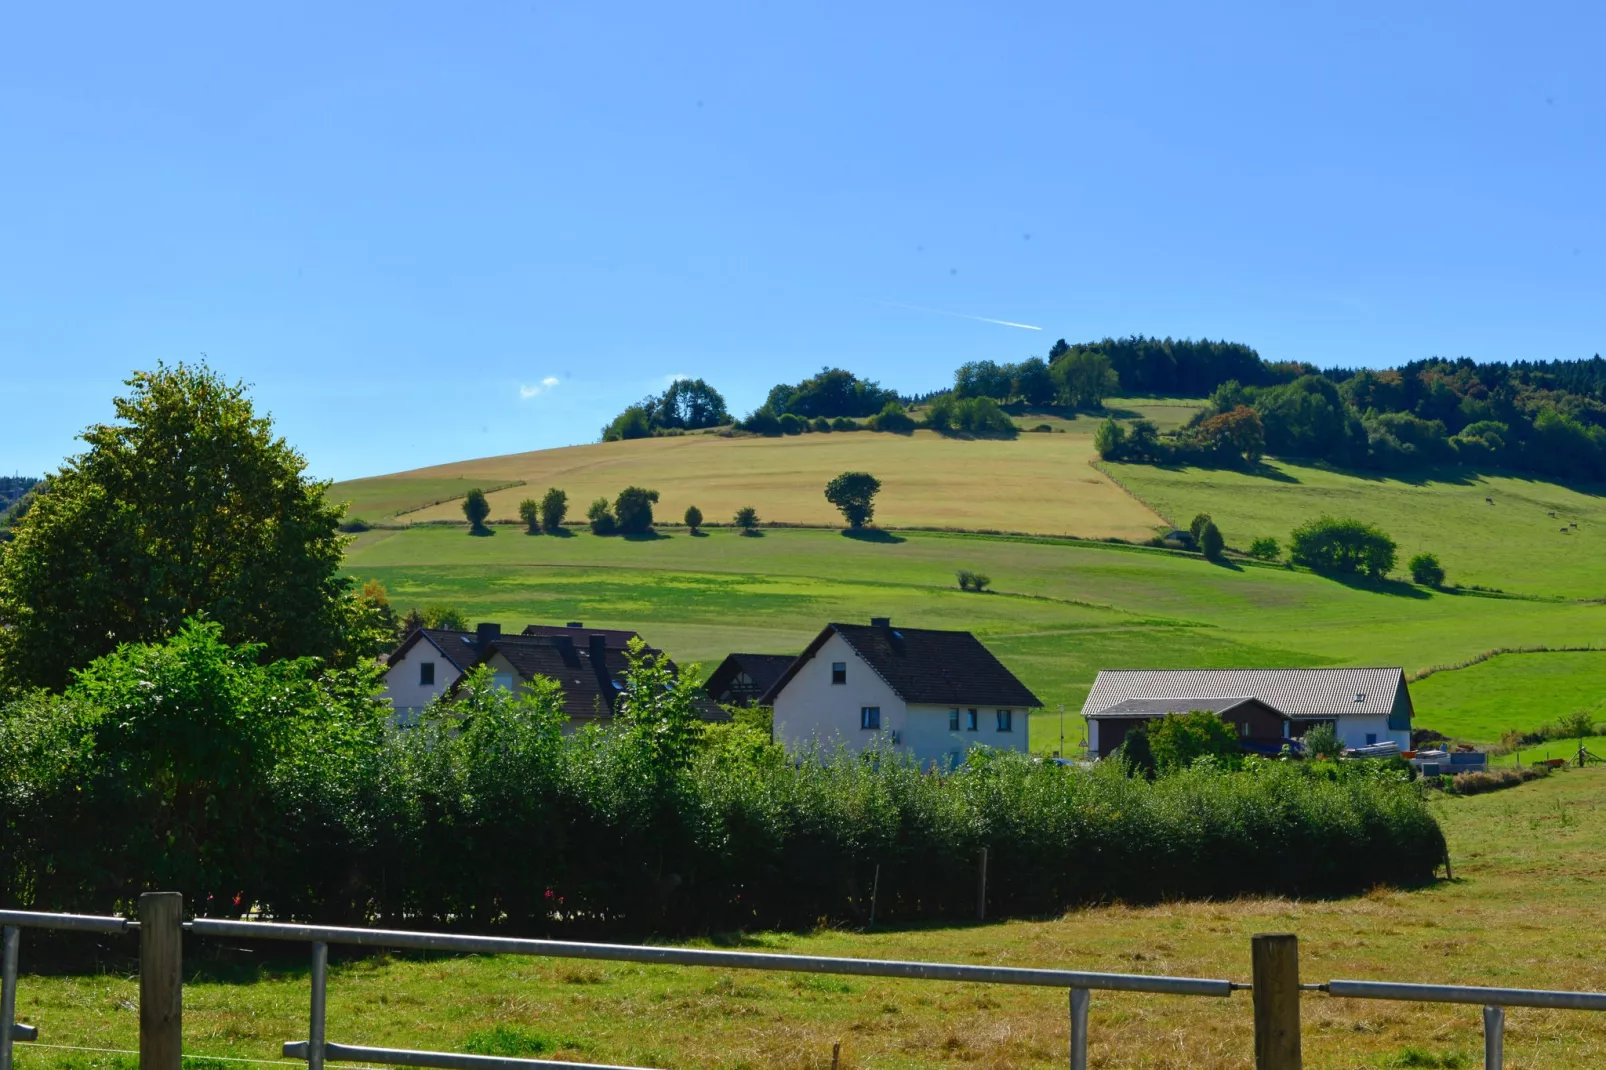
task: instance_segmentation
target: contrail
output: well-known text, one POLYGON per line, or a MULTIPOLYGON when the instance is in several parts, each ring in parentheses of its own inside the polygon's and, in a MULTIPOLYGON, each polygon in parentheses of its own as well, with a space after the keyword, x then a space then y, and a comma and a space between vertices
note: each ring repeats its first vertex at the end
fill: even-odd
POLYGON ((893 302, 880 302, 887 306, 965 319, 992 324, 1035 331, 1040 331, 1044 329, 1039 326, 955 312, 893 302))

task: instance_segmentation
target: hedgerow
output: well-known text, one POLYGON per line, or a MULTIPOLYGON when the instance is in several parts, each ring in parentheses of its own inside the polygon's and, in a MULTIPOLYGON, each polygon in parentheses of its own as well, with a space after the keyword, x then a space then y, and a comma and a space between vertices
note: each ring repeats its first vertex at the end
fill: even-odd
POLYGON ((167 644, 125 647, 98 662, 61 695, 38 693, 4 708, 0 721, 0 898, 8 907, 109 910, 127 906, 140 890, 180 889, 199 913, 533 932, 626 934, 854 922, 866 918, 879 866, 878 920, 909 922, 974 916, 977 855, 987 848, 989 915, 1047 915, 1084 902, 1257 894, 1327 895, 1428 878, 1445 853, 1444 838, 1415 787, 1375 764, 1250 761, 1233 773, 1206 761, 1151 782, 1107 761, 1089 771, 983 749, 961 769, 925 770, 888 747, 788 756, 752 727, 699 723, 692 682, 638 651, 615 719, 570 733, 555 683, 514 695, 476 674, 412 730, 392 730, 368 669, 320 675, 314 662, 258 663, 255 649, 224 646, 215 625, 191 624, 167 644))

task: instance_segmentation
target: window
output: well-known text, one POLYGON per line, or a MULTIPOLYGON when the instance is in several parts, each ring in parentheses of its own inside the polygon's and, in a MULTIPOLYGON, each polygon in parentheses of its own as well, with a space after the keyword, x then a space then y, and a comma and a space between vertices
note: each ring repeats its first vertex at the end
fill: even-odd
POLYGON ((957 708, 949 710, 949 731, 958 731, 960 722, 960 712, 957 708))
POLYGON ((419 682, 420 686, 432 686, 435 682, 435 662, 426 661, 420 663, 419 682))
POLYGON ((513 675, 510 673, 495 673, 492 678, 494 687, 505 690, 512 690, 513 686, 513 675))
POLYGON ((996 723, 998 732, 1012 732, 1012 710, 1006 709, 1000 709, 996 711, 996 723))
POLYGON ((1377 734, 1373 733, 1368 733, 1365 737, 1366 745, 1370 746, 1376 744, 1378 740, 1377 738, 1377 734))
POLYGON ((880 730, 880 707, 866 706, 861 708, 861 730, 880 730))
POLYGON ((966 729, 969 731, 978 731, 978 710, 969 708, 966 712, 966 729))
POLYGON ((832 663, 832 685, 841 685, 846 683, 846 663, 840 662, 832 663))

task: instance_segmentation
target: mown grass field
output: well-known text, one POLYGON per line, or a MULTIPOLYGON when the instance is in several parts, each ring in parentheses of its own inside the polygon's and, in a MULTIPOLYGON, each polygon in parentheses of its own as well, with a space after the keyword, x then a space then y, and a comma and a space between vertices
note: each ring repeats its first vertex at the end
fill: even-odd
MULTIPOLYGON (((1273 900, 1096 907, 1054 918, 925 930, 756 934, 739 940, 753 950, 1250 979, 1249 938, 1258 931, 1297 932, 1304 981, 1341 978, 1604 990, 1606 962, 1598 955, 1599 889, 1606 872, 1606 772, 1592 767, 1500 793, 1434 803, 1450 843, 1455 878, 1415 890, 1379 889, 1363 897, 1326 901, 1273 900)), ((497 957, 337 957, 330 974, 329 1037, 347 1043, 555 1057, 567 1060, 726 1070, 829 1066, 832 1043, 842 1044, 844 1067, 1051 1067, 1065 1064, 1066 996, 1062 991, 497 957)), ((272 1061, 284 1040, 306 1036, 307 971, 302 959, 269 959, 225 941, 191 944, 185 995, 186 1050, 193 1055, 272 1061)), ((1098 993, 1092 1003, 1090 1064, 1097 1067, 1244 1070, 1253 1065, 1251 1003, 1245 992, 1220 1000, 1098 993)), ((1479 1008, 1337 1000, 1311 992, 1302 1007, 1305 1066, 1312 1069, 1481 1066, 1479 1008)), ((47 1043, 128 1050, 137 1047, 137 991, 132 942, 105 946, 106 970, 44 977, 27 974, 29 937, 24 937, 18 1019, 39 1024, 47 1043)), ((1510 1010, 1505 1065, 1521 1069, 1606 1065, 1606 1017, 1583 1012, 1510 1010)), ((20 1070, 132 1069, 135 1058, 17 1045, 20 1070)), ((192 1062, 211 1070, 239 1064, 192 1062)))
MULTIPOLYGON (((964 628, 976 632, 1045 702, 1050 712, 1065 703, 1069 744, 1081 737, 1076 714, 1099 668, 1361 664, 1402 665, 1409 671, 1463 660, 1495 646, 1606 644, 1606 606, 1433 592, 1398 584, 1380 589, 1350 586, 1295 570, 1246 564, 1220 567, 1176 552, 1051 540, 914 532, 887 534, 887 542, 852 539, 830 530, 772 529, 755 539, 720 529, 695 538, 681 528, 651 539, 531 536, 516 527, 499 527, 491 537, 472 537, 462 528, 427 526, 365 533, 348 550, 348 569, 354 577, 383 581, 397 607, 447 602, 512 629, 533 622, 583 621, 593 626, 634 627, 682 662, 711 666, 732 650, 795 653, 829 620, 857 621, 884 614, 911 626, 964 628), (994 593, 959 592, 952 573, 963 566, 990 574, 994 593)), ((1536 693, 1526 707, 1514 708, 1518 728, 1554 719, 1553 702, 1536 693)), ((1038 715, 1032 723, 1033 748, 1047 751, 1058 746, 1058 717, 1038 715)), ((1418 722, 1430 726, 1454 708, 1429 696, 1418 700, 1418 722)))
POLYGON ((1258 473, 1106 463, 1103 468, 1159 513, 1184 526, 1199 511, 1211 514, 1231 547, 1246 549, 1255 537, 1274 536, 1286 552, 1289 533, 1300 524, 1324 513, 1358 518, 1377 525, 1398 542, 1400 572, 1412 555, 1425 550, 1436 554, 1448 572, 1448 582, 1571 598, 1606 597, 1606 499, 1587 488, 1576 489, 1521 476, 1446 472, 1413 481, 1364 476, 1271 460, 1258 473))
POLYGON ((1481 742, 1497 742, 1505 730, 1533 728, 1533 718, 1553 722, 1570 713, 1586 709, 1600 721, 1606 721, 1606 652, 1549 652, 1505 654, 1460 670, 1435 673, 1412 685, 1412 695, 1420 715, 1429 710, 1432 728, 1459 738, 1481 742))

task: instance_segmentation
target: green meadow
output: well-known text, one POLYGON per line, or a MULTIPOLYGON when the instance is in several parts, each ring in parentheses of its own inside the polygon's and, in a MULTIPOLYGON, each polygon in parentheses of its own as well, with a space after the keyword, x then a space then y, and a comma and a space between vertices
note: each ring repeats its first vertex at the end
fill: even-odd
POLYGON ((1106 463, 1099 466, 1163 517, 1184 526, 1198 512, 1211 514, 1231 547, 1246 549, 1256 537, 1276 537, 1286 553, 1289 532, 1302 523, 1323 513, 1358 518, 1377 525, 1398 542, 1400 571, 1414 553, 1434 552, 1448 572, 1448 582, 1570 598, 1606 597, 1606 499, 1590 488, 1575 488, 1522 476, 1472 473, 1462 470, 1428 473, 1416 481, 1337 471, 1324 467, 1268 460, 1256 472, 1106 463))
MULTIPOLYGON (((1458 738, 1481 742, 1496 742, 1506 730, 1530 728, 1539 723, 1554 722, 1567 714, 1581 710, 1590 712, 1600 721, 1606 721, 1606 652, 1563 652, 1507 653, 1463 669, 1435 673, 1413 684, 1411 690, 1419 719, 1440 731, 1458 738)), ((1563 743, 1549 745, 1554 756, 1560 756, 1567 746, 1563 743)))
MULTIPOLYGON (((883 614, 907 625, 975 631, 1043 700, 1050 714, 1033 719, 1033 748, 1048 751, 1058 746, 1057 706, 1066 705, 1068 744, 1081 737, 1076 712, 1100 667, 1401 665, 1409 672, 1463 661, 1495 647, 1606 645, 1606 605, 1430 591, 1403 584, 1349 585, 1298 570, 1247 563, 1211 565, 1192 554, 1111 544, 929 532, 885 532, 875 539, 856 539, 828 530, 772 529, 753 539, 722 528, 697 536, 672 528, 651 539, 532 535, 515 526, 497 526, 492 536, 472 537, 463 527, 421 526, 365 533, 347 551, 352 576, 384 582, 397 608, 445 602, 513 629, 534 622, 582 621, 592 626, 634 627, 681 662, 711 666, 731 651, 795 653, 829 620, 858 621, 883 614), (988 573, 994 590, 981 594, 961 592, 953 579, 958 567, 988 573)), ((1500 715, 1515 728, 1554 720, 1555 702, 1541 691, 1517 689, 1500 715)), ((1437 728, 1435 717, 1457 717, 1462 699, 1444 690, 1455 673, 1439 673, 1425 681, 1431 690, 1418 701, 1418 723, 1437 728)), ((1512 663, 1497 658, 1484 673, 1500 677, 1512 663)))

